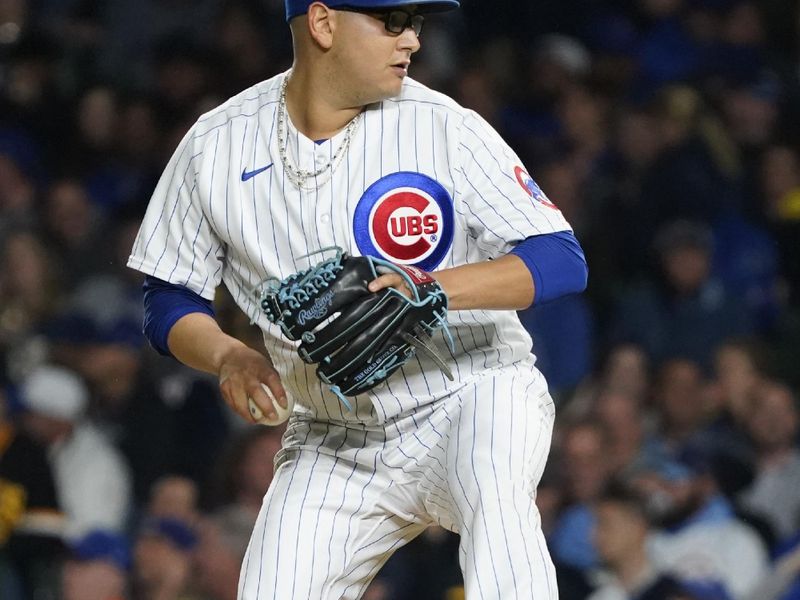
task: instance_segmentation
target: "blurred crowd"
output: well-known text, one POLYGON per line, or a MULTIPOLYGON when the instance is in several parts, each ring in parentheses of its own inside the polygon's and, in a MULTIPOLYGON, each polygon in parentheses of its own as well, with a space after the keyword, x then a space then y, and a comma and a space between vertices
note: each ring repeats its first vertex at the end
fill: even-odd
MULTIPOLYGON (((534 2, 464 0, 458 13, 431 17, 410 74, 482 114, 513 147, 536 180, 572 223, 590 264, 589 291, 520 313, 559 410, 550 462, 535 500, 557 569, 562 600, 800 600, 800 370, 796 356, 800 336, 800 10, 795 0, 634 0, 534 2)), ((291 46, 280 0, 0 0, 0 600, 226 600, 235 598, 239 566, 278 450, 283 429, 245 425, 220 402, 216 381, 154 354, 141 335, 141 276, 124 266, 150 193, 179 139, 198 116, 245 87, 289 67, 291 46)), ((456 536, 433 528, 391 558, 367 593, 367 600, 453 600, 462 597, 456 536)), ((215 302, 222 327, 258 348, 259 335, 221 289, 215 302)))

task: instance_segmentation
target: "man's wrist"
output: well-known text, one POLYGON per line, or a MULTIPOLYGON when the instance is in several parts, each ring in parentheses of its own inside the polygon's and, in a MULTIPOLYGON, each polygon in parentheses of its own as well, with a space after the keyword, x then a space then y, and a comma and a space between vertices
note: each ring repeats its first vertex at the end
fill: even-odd
POLYGON ((223 366, 230 361, 231 357, 236 354, 249 349, 249 347, 238 339, 223 333, 220 343, 216 344, 212 353, 211 358, 212 367, 215 373, 219 374, 223 366))

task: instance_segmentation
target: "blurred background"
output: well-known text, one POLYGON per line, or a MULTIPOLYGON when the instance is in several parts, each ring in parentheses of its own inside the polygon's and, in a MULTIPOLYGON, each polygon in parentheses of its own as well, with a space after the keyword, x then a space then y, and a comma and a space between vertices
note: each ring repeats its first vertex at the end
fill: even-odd
MULTIPOLYGON (((800 13, 797 0, 464 0, 458 13, 429 18, 411 74, 480 113, 508 140, 539 184, 568 217, 585 249, 591 274, 588 292, 520 313, 559 408, 552 455, 536 500, 558 574, 562 600, 794 600, 800 598, 800 457, 798 446, 800 310, 800 13)), ((0 590, 0 600, 234 600, 239 567, 280 443, 281 429, 244 425, 222 405, 215 380, 155 355, 141 336, 141 276, 124 265, 153 186, 177 143, 197 117, 247 86, 289 67, 291 46, 280 0, 0 0, 0 590)), ((457 537, 434 528, 392 557, 367 592, 367 600, 453 600, 462 597, 457 537)), ((223 328, 258 347, 258 336, 222 289, 215 303, 223 328)))

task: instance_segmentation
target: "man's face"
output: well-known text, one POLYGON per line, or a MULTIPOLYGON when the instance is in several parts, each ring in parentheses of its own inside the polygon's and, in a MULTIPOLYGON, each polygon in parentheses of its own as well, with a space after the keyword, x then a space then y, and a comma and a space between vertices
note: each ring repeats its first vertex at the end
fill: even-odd
POLYGON ((589 426, 579 426, 567 433, 563 443, 563 453, 565 468, 568 475, 568 482, 569 492, 575 500, 584 502, 589 501, 597 494, 606 482, 609 467, 604 453, 602 433, 599 429, 589 426))
POLYGON ((650 472, 638 475, 632 479, 631 483, 634 488, 645 500, 649 516, 653 522, 662 527, 670 527, 682 523, 702 505, 705 497, 703 491, 705 487, 703 480, 693 474, 675 479, 666 477, 656 472, 650 472))
POLYGON ((710 271, 710 254, 704 249, 692 245, 673 249, 663 258, 664 269, 671 284, 681 294, 691 294, 697 291, 708 278, 710 271))
POLYGON ((62 575, 62 591, 64 600, 104 600, 123 596, 126 584, 126 574, 113 564, 102 560, 80 561, 69 560, 65 565, 62 575))
POLYGON ((642 552, 647 532, 647 527, 644 519, 633 510, 619 502, 605 501, 598 504, 595 511, 597 519, 594 534, 594 540, 599 554, 604 562, 610 565, 615 565, 631 556, 632 553, 642 552))
POLYGON ((714 365, 716 377, 723 390, 726 398, 746 396, 753 390, 758 383, 759 375, 757 368, 752 359, 744 350, 731 346, 727 346, 718 351, 714 360, 714 365))
POLYGON ((748 428, 751 436, 760 450, 774 450, 791 447, 796 437, 799 422, 798 413, 795 403, 790 391, 780 386, 767 385, 758 390, 753 401, 748 428))
POLYGON ((702 421, 706 413, 706 406, 703 396, 703 377, 699 367, 691 361, 676 359, 666 364, 662 369, 660 379, 659 407, 668 427, 681 429, 692 428, 702 421))
POLYGON ((166 581, 170 581, 182 589, 189 577, 191 564, 191 553, 181 549, 166 538, 155 534, 146 533, 140 536, 134 547, 134 579, 147 589, 161 586, 166 581))
MULTIPOLYGON (((388 32, 381 16, 385 13, 365 13, 340 10, 336 12, 336 34, 331 52, 335 62, 335 71, 330 74, 333 84, 343 86, 342 94, 353 102, 354 106, 365 105, 398 95, 410 64, 412 55, 420 48, 419 38, 410 27, 398 34, 388 32)), ((398 7, 410 13, 414 12, 413 5, 398 7)))
POLYGON ((193 555, 195 584, 203 591, 217 597, 225 597, 225 592, 235 594, 237 581, 242 557, 236 555, 224 540, 219 525, 209 522, 203 522, 199 529, 199 543, 193 555))

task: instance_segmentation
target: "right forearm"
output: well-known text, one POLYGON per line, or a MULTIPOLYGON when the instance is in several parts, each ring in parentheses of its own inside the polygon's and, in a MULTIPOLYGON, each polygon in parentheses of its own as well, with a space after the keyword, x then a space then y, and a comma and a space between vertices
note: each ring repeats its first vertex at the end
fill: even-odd
POLYGON ((190 313, 180 318, 170 329, 168 337, 168 344, 170 352, 181 362, 195 369, 218 375, 226 354, 235 349, 245 347, 242 342, 223 332, 215 320, 211 317, 202 313, 190 313))
POLYGON ((183 315, 169 330, 167 344, 173 356, 190 367, 216 375, 219 379, 220 390, 226 403, 242 416, 251 420, 255 417, 250 408, 251 399, 269 420, 274 420, 277 416, 273 403, 273 399, 284 409, 289 407, 286 392, 268 354, 249 347, 237 339, 223 332, 213 317, 200 312, 183 315))

